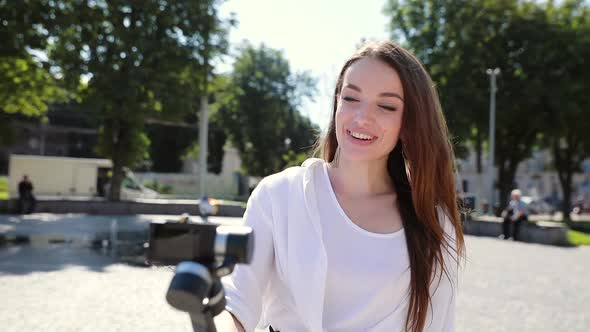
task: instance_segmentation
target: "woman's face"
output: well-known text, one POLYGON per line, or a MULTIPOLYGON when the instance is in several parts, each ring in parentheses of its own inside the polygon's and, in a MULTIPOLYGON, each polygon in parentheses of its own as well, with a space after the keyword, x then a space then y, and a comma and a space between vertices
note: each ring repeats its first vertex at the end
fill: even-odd
POLYGON ((404 107, 404 97, 402 83, 396 70, 378 59, 370 58, 363 58, 353 63, 344 74, 342 88, 337 99, 337 109, 335 117, 336 136, 340 149, 340 156, 348 160, 363 161, 386 159, 397 143, 400 132, 404 107))

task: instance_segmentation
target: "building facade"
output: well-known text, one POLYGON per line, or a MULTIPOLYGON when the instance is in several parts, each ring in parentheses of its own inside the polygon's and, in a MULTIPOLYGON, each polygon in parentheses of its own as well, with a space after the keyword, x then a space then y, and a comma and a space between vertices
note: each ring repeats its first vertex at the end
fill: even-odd
MULTIPOLYGON (((542 201, 559 209, 559 205, 563 199, 563 193, 557 172, 554 167, 551 153, 547 150, 534 149, 531 157, 520 163, 516 172, 513 187, 522 190, 523 196, 527 196, 536 201, 542 201)), ((476 152, 470 148, 467 158, 457 160, 459 172, 457 182, 459 191, 475 198, 475 208, 477 212, 482 212, 491 195, 491 185, 488 173, 489 167, 489 160, 487 154, 482 155, 482 173, 477 173, 476 152)), ((581 197, 590 199, 590 159, 586 159, 582 165, 581 172, 574 175, 573 184, 572 202, 581 197)), ((494 201, 502 206, 508 202, 499 202, 499 190, 494 190, 494 201)), ((493 167, 496 181, 497 179, 497 167, 493 167)))

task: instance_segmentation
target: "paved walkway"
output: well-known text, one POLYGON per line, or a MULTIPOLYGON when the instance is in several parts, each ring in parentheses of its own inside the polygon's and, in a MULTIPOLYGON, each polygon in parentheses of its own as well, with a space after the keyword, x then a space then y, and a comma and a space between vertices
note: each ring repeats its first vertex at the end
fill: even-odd
MULTIPOLYGON (((5 331, 128 331, 156 332, 167 331, 191 331, 188 316, 171 308, 165 301, 164 296, 172 275, 171 271, 164 268, 147 268, 118 263, 106 254, 59 244, 43 248, 32 246, 0 248, 0 330, 5 331)), ((483 331, 552 332, 557 331, 580 332, 589 330, 590 326, 588 277, 590 273, 590 247, 568 248, 504 241, 492 238, 467 237, 468 262, 461 274, 457 311, 457 332, 483 331)))
POLYGON ((467 237, 468 261, 460 276, 457 316, 458 331, 489 331, 508 332, 535 331, 539 332, 562 331, 588 331, 590 327, 590 315, 587 309, 590 302, 590 289, 588 283, 590 272, 590 247, 566 248, 499 240, 494 238, 474 237, 467 237))

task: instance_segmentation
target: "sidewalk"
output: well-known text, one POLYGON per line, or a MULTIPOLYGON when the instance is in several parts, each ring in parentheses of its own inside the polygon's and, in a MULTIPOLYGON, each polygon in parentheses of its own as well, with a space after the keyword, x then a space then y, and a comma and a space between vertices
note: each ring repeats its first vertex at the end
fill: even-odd
MULTIPOLYGON (((173 273, 167 268, 140 267, 112 262, 108 256, 101 256, 89 251, 70 249, 66 246, 56 245, 45 249, 22 246, 0 249, 0 326, 3 332, 40 331, 105 332, 115 331, 136 332, 191 331, 188 315, 175 310, 166 303, 165 294, 173 273)), ((492 238, 467 236, 466 240, 468 260, 460 273, 456 313, 456 332, 488 331, 499 332, 586 332, 590 323, 587 307, 590 302, 590 294, 587 290, 587 278, 590 273, 590 247, 565 248, 499 240, 492 238)))
MULTIPOLYGON (((133 235, 141 241, 146 241, 149 224, 170 221, 179 216, 159 215, 116 216, 96 216, 76 214, 55 214, 39 213, 30 215, 0 215, 0 238, 19 239, 27 244, 11 243, 0 244, 0 293, 3 299, 0 303, 0 325, 2 331, 143 331, 192 331, 189 316, 172 308, 165 300, 166 291, 174 272, 169 267, 146 267, 144 255, 130 252, 123 242, 114 250, 109 247, 96 248, 88 245, 93 239, 109 237, 114 228, 117 237, 133 235)), ((209 217, 210 222, 225 224, 241 224, 241 218, 209 217)))

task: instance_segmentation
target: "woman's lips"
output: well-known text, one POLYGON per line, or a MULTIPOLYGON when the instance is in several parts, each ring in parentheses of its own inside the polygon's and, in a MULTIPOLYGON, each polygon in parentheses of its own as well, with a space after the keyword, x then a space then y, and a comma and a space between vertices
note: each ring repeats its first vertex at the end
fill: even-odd
POLYGON ((348 140, 352 143, 356 145, 362 146, 366 146, 370 145, 376 141, 377 137, 373 136, 373 138, 371 139, 360 139, 353 136, 352 135, 350 130, 346 130, 346 136, 348 140))

